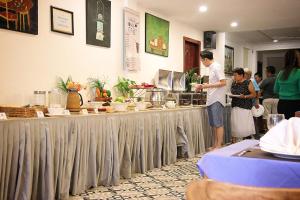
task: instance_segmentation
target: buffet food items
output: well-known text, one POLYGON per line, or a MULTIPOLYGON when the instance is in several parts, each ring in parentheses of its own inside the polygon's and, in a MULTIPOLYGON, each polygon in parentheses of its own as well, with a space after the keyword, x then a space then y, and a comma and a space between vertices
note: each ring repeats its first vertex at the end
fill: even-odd
POLYGON ((44 113, 46 113, 46 107, 42 106, 31 106, 28 105, 20 107, 14 106, 0 106, 0 112, 4 112, 5 113, 7 117, 14 117, 27 118, 34 117, 38 114, 36 114, 37 111, 41 111, 44 113))
POLYGON ((128 102, 126 102, 124 97, 120 96, 116 98, 114 102, 111 103, 112 106, 115 111, 122 112, 127 111, 128 106, 128 102))
POLYGON ((94 78, 89 78, 88 81, 89 86, 93 89, 95 90, 95 100, 97 101, 101 101, 105 102, 107 101, 111 101, 111 91, 107 89, 105 89, 106 81, 100 80, 102 79, 94 78))

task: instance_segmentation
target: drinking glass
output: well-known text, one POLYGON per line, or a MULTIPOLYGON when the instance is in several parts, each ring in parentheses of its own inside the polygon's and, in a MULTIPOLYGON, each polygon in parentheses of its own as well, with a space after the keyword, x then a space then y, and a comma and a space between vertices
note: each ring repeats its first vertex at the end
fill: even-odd
POLYGON ((277 125, 278 123, 284 119, 285 119, 285 118, 284 114, 269 114, 267 120, 267 126, 269 130, 273 127, 277 125))

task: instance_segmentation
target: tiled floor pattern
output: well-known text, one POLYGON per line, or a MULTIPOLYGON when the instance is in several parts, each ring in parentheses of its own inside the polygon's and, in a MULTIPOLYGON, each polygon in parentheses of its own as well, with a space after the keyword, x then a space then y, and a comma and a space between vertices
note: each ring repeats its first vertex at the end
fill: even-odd
POLYGON ((199 174, 198 170, 195 163, 199 160, 200 156, 196 156, 195 158, 189 159, 181 159, 172 165, 166 166, 160 169, 154 169, 144 174, 135 174, 132 179, 121 180, 121 184, 119 186, 105 187, 98 187, 87 191, 87 192, 77 196, 70 197, 70 200, 105 200, 103 199, 112 200, 129 200, 133 199, 146 200, 154 199, 157 200, 178 200, 185 199, 185 192, 187 184, 193 180, 201 178, 199 174))

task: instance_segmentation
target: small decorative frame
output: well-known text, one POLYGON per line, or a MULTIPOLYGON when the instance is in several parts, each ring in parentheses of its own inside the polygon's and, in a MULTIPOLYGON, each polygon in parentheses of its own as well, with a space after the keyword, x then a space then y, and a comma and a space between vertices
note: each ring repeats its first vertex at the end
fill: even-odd
POLYGON ((232 74, 232 73, 234 66, 234 48, 229 46, 225 45, 225 61, 224 70, 225 74, 232 74))
POLYGON ((51 31, 70 35, 74 35, 74 25, 73 16, 73 12, 69 11, 59 8, 51 6, 50 8, 51 14, 51 31))

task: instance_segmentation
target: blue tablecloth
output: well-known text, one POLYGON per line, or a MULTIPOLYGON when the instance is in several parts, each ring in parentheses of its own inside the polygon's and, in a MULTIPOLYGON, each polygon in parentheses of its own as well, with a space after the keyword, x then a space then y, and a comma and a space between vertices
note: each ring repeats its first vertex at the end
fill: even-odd
POLYGON ((244 140, 244 141, 222 148, 206 154, 198 161, 197 165, 201 175, 205 175, 209 178, 218 181, 247 186, 265 187, 284 188, 300 188, 300 162, 294 162, 286 160, 276 160, 231 156, 246 149, 253 147, 258 144, 258 140, 244 140))

